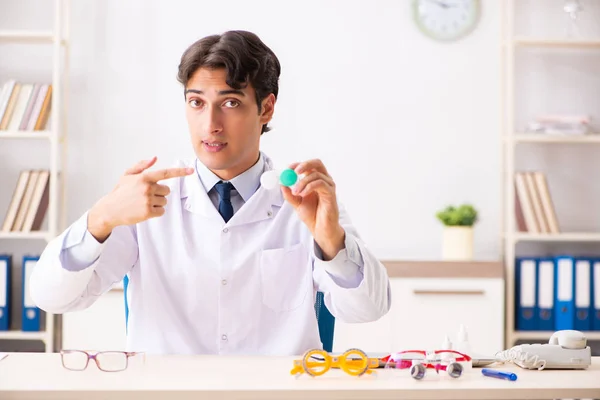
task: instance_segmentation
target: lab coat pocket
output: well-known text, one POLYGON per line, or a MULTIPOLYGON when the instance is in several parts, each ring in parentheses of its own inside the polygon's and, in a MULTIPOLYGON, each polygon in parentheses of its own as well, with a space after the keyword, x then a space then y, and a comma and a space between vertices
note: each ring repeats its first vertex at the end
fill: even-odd
POLYGON ((301 242, 300 243, 287 248, 280 248, 263 250, 260 259, 260 270, 262 290, 262 300, 264 305, 273 310, 279 312, 291 311, 301 306, 304 302, 311 287, 312 278, 308 252, 301 242))

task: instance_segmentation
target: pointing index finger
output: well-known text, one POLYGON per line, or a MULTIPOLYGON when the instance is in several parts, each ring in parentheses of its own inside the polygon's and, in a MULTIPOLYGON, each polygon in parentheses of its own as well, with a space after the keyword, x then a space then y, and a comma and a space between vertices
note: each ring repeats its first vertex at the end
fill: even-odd
POLYGON ((145 175, 148 180, 155 183, 161 180, 163 180, 177 177, 181 177, 189 175, 194 172, 194 168, 169 168, 148 172, 145 175))

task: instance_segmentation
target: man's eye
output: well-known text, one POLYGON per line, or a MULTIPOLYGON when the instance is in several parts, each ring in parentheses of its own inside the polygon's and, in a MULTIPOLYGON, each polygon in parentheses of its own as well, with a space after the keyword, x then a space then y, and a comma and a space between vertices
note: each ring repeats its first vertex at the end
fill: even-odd
POLYGON ((229 108, 234 108, 239 106, 239 102, 235 100, 229 100, 225 102, 225 106, 229 108))
POLYGON ((200 101, 196 99, 193 99, 189 101, 189 104, 193 107, 195 108, 201 106, 201 102, 200 101))

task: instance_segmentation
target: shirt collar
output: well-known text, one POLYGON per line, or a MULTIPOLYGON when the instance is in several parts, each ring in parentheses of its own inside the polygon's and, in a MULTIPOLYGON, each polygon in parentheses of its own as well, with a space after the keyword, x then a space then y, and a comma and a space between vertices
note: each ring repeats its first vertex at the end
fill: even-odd
MULTIPOLYGON (((230 180, 236 190, 246 203, 256 191, 260 185, 260 179, 265 167, 265 160, 262 152, 259 152, 259 159, 252 167, 230 180)), ((206 192, 210 192, 216 183, 222 180, 203 164, 196 159, 196 164, 199 178, 206 192)))

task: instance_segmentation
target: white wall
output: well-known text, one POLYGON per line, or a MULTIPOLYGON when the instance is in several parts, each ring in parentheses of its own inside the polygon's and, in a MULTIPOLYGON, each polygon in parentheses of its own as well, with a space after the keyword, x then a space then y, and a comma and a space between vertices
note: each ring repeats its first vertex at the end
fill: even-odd
MULTIPOLYGON (((175 158, 192 156, 183 110, 183 96, 175 77, 180 56, 187 46, 202 36, 230 29, 247 29, 256 32, 278 53, 283 69, 273 131, 263 137, 263 149, 280 164, 313 157, 322 157, 338 184, 339 194, 365 239, 381 258, 434 259, 440 256, 441 225, 434 218, 435 211, 448 203, 471 202, 480 210, 481 220, 476 229, 476 258, 496 258, 499 253, 500 209, 500 21, 498 1, 483 0, 483 15, 477 30, 467 38, 454 44, 437 44, 420 34, 411 20, 410 1, 380 0, 376 2, 308 0, 294 6, 276 0, 256 2, 146 1, 106 1, 78 0, 72 2, 68 172, 69 223, 114 186, 121 172, 139 159, 157 154, 160 166, 169 165, 175 158)), ((517 102, 517 129, 539 112, 589 112, 598 120, 600 58, 592 52, 565 57, 549 51, 520 54, 527 66, 517 78, 522 95, 517 102)), ((586 214, 574 214, 563 194, 585 185, 573 186, 581 171, 598 171, 598 160, 589 152, 582 157, 580 147, 543 149, 541 167, 552 166, 559 156, 580 162, 567 177, 563 164, 548 179, 567 189, 555 191, 565 229, 594 230, 599 219, 586 214)), ((48 65, 52 56, 49 46, 1 45, 0 79, 50 79, 48 65)), ((20 168, 47 165, 46 143, 2 142, 0 157, 2 187, 13 186, 20 168)), ((51 2, 42 0, 0 1, 0 28, 49 28, 52 23, 51 2)), ((561 28, 563 14, 560 7, 547 7, 544 13, 535 13, 541 1, 521 1, 516 26, 522 34, 551 34, 561 28)), ((582 20, 583 31, 597 34, 600 29, 592 20, 600 14, 599 0, 587 0, 582 20)), ((578 197, 576 210, 584 206, 600 218, 589 199, 600 193, 600 185, 582 188, 587 196, 578 197)), ((0 205, 8 204, 9 196, 1 196, 0 205)))
MULTIPOLYGON (((441 227, 434 217, 435 211, 449 203, 470 201, 481 211, 481 223, 477 226, 476 251, 477 258, 497 258, 499 251, 500 198, 499 83, 499 7, 496 1, 483 0, 483 15, 477 30, 466 39, 451 45, 436 44, 419 33, 411 20, 409 1, 381 0, 376 2, 308 0, 294 5, 276 0, 255 2, 149 1, 107 1, 73 0, 71 32, 72 45, 69 123, 69 222, 75 219, 99 197, 111 190, 123 170, 141 158, 158 155, 160 165, 169 165, 174 158, 192 155, 184 116, 182 91, 175 77, 180 56, 187 46, 202 36, 231 29, 245 29, 257 32, 279 57, 283 66, 273 131, 263 137, 263 149, 280 164, 313 157, 322 158, 338 183, 339 195, 365 239, 380 257, 436 259, 441 255, 441 227)), ((0 20, 0 26, 19 27, 31 22, 26 9, 49 6, 31 0, 18 4, 4 0, 0 4, 11 12, 0 20)), ((0 78, 6 79, 15 73, 12 60, 0 69, 0 78)), ((44 66, 22 65, 37 77, 44 66)), ((13 181, 17 171, 11 165, 13 181)))
MULTIPOLYGON (((263 136, 263 149, 279 164, 315 157, 322 158, 337 182, 340 197, 366 241, 380 258, 413 259, 438 259, 441 254, 441 227, 433 214, 448 203, 471 202, 480 210, 481 220, 476 229, 475 256, 480 259, 499 258, 501 221, 500 62, 500 3, 496 0, 482 0, 483 14, 476 31, 456 44, 437 44, 419 33, 410 17, 410 0, 309 0, 294 2, 276 0, 244 1, 72 0, 68 171, 68 222, 72 222, 115 184, 122 171, 140 159, 157 154, 160 166, 167 166, 176 158, 192 156, 184 114, 182 90, 175 78, 181 53, 198 38, 230 29, 244 29, 256 32, 279 56, 283 69, 273 131, 263 136)), ((591 112, 598 129, 600 117, 600 56, 589 51, 565 57, 552 50, 521 52, 517 59, 528 63, 518 76, 517 129, 539 112, 591 112)), ((598 174, 600 159, 595 156, 595 146, 541 146, 536 157, 523 152, 519 162, 523 167, 546 168, 563 230, 598 231, 600 219, 600 208, 596 207, 600 185, 588 178, 598 174)), ((20 168, 48 166, 47 143, 2 141, 0 147, 0 189, 0 211, 6 208, 20 168)), ((29 80, 50 80, 51 47, 1 44, 0 49, 0 82, 10 78, 29 80)), ((53 24, 50 0, 0 0, 0 29, 47 29, 53 24)), ((548 35, 562 28, 562 1, 519 0, 518 29, 522 34, 548 35)), ((584 31, 599 35, 600 0, 587 0, 582 22, 584 31)), ((42 251, 43 244, 3 240, 0 250, 17 253, 42 251)))

